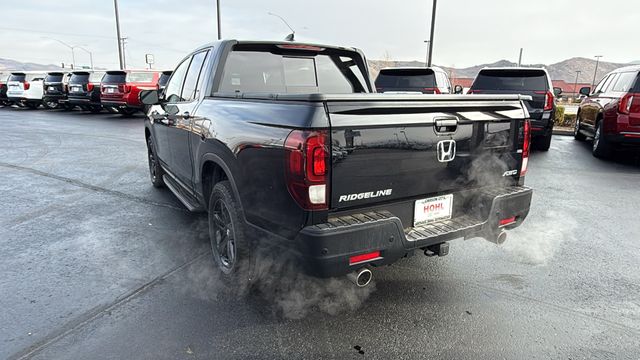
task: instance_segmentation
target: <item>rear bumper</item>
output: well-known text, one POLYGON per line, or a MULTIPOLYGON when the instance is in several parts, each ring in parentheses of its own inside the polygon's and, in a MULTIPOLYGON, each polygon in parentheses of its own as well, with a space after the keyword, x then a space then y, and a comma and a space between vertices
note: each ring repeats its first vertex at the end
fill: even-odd
POLYGON ((120 109, 124 108, 137 109, 142 109, 142 106, 140 105, 129 104, 128 102, 124 101, 103 100, 101 100, 101 104, 105 107, 112 107, 120 109))
POLYGON ((7 99, 8 99, 8 101, 15 103, 42 103, 42 99, 37 99, 22 97, 9 96, 7 99))
POLYGON ((73 97, 69 96, 67 100, 68 103, 72 105, 82 106, 83 105, 94 105, 96 106, 101 105, 101 101, 95 101, 91 99, 88 97, 73 97))
POLYGON ((621 146, 636 147, 640 147, 640 132, 621 132, 623 133, 605 135, 608 141, 616 144, 621 146))
POLYGON ((46 100, 52 100, 57 101, 64 100, 66 99, 66 95, 62 94, 45 94, 43 97, 43 101, 46 100))
POLYGON ((516 227, 522 223, 528 214, 533 191, 528 187, 515 186, 507 188, 480 190, 472 200, 472 204, 467 214, 404 231, 405 227, 399 218, 387 211, 375 211, 332 218, 327 223, 305 227, 298 235, 297 242, 309 272, 315 276, 326 277, 344 275, 363 266, 378 266, 391 264, 404 257, 412 255, 415 250, 421 249, 450 240, 461 238, 495 238, 500 231, 516 227), (351 256, 369 253, 380 250, 380 257, 366 263, 350 264, 349 260, 351 256), (515 216, 516 221, 501 228, 498 221, 515 216))
POLYGON ((533 137, 538 136, 545 136, 550 134, 553 128, 553 121, 554 111, 544 111, 539 119, 530 119, 531 129, 531 134, 533 137))

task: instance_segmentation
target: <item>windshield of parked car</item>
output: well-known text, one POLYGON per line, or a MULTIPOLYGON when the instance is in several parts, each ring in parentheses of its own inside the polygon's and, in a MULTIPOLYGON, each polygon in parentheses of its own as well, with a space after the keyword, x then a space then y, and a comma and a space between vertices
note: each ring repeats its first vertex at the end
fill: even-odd
POLYGON ((482 70, 476 78, 472 86, 473 90, 503 90, 526 91, 544 91, 548 90, 548 83, 545 72, 541 70, 482 70))
POLYGON ((266 48, 262 47, 250 48, 241 47, 236 51, 232 51, 227 58, 220 87, 220 92, 279 93, 333 93, 337 94, 369 92, 365 78, 366 70, 361 56, 357 52, 326 49, 311 47, 307 49, 284 49, 271 45, 266 48))
POLYGON ((18 73, 19 74, 11 74, 9 77, 8 81, 16 81, 21 82, 25 81, 27 75, 18 73))
POLYGON ((114 71, 112 72, 110 71, 106 73, 102 79, 103 84, 104 83, 119 84, 127 82, 126 81, 126 73, 122 71, 114 71))
POLYGON ((63 78, 64 74, 60 73, 51 73, 47 75, 45 79, 45 82, 61 82, 63 78))
POLYGON ((431 88, 436 87, 434 70, 429 69, 382 69, 375 81, 375 85, 377 89, 391 90, 396 89, 417 89, 421 90, 425 88, 431 88))

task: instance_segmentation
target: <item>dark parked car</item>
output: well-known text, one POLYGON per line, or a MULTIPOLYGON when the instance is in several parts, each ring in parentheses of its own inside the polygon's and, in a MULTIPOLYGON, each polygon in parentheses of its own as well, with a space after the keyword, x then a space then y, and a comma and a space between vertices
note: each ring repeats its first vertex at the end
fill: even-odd
POLYGON ((107 71, 101 83, 101 101, 104 107, 109 107, 116 108, 123 115, 131 115, 136 112, 145 110, 139 99, 139 91, 152 89, 157 90, 159 87, 160 72, 156 71, 142 70, 114 70, 112 71, 107 71))
POLYGON ((481 237, 501 244, 506 238, 505 230, 521 225, 528 213, 533 190, 523 186, 529 152, 529 125, 520 95, 467 96, 463 95, 430 96, 406 94, 375 94, 364 56, 358 49, 284 42, 260 42, 224 40, 199 48, 180 62, 160 98, 157 90, 141 92, 141 100, 152 107, 144 124, 151 181, 155 187, 167 186, 190 211, 208 211, 212 254, 225 279, 253 278, 253 259, 260 248, 267 247, 295 253, 310 273, 320 276, 347 275, 361 287, 371 279, 371 267, 387 265, 418 252, 429 256, 446 255, 449 239, 481 237))
POLYGON ((639 75, 640 67, 636 65, 615 70, 607 75, 598 83, 593 92, 589 87, 580 88, 580 94, 587 96, 581 103, 578 110, 574 134, 577 140, 583 140, 587 137, 593 137, 592 153, 597 157, 608 157, 614 150, 625 149, 640 150, 640 79, 639 75))
POLYGON ((64 105, 67 99, 67 85, 70 75, 69 73, 61 72, 48 72, 44 80, 43 87, 43 106, 47 109, 56 109, 64 105))
POLYGON ((4 73, 0 73, 0 105, 8 105, 9 101, 7 95, 7 84, 10 74, 11 73, 6 73, 2 72, 4 73))
POLYGON ((375 81, 375 85, 377 92, 384 93, 412 93, 435 94, 448 94, 452 93, 452 87, 448 76, 445 71, 437 67, 398 67, 396 68, 387 68, 381 69, 375 81))
POLYGON ((104 72, 78 71, 73 71, 69 80, 68 89, 68 104, 71 106, 77 106, 86 111, 91 111, 95 113, 100 112, 102 108, 100 97, 100 87, 101 81, 105 73, 104 72))
POLYGON ((532 144, 540 150, 547 151, 550 147, 556 108, 555 98, 560 92, 555 93, 549 76, 546 70, 541 68, 487 68, 480 70, 467 94, 518 94, 531 96, 531 100, 525 101, 531 120, 531 128, 532 144))

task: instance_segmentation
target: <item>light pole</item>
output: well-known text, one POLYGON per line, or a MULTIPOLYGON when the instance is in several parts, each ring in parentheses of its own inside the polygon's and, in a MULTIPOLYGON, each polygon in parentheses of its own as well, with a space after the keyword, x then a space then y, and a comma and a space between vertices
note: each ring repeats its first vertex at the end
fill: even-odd
POLYGON ((222 39, 221 38, 221 25, 220 6, 220 0, 216 0, 216 7, 217 25, 217 30, 218 40, 222 39))
POLYGON ((599 63, 599 59, 604 56, 600 55, 597 55, 596 57, 595 55, 596 61, 596 62, 594 74, 592 85, 592 87, 594 87, 596 82, 597 72, 598 67, 599 63))
POLYGON ((72 68, 75 68, 75 58, 74 49, 79 46, 73 46, 66 43, 60 40, 54 38, 48 37, 42 37, 45 39, 53 40, 58 42, 64 46, 69 48, 71 50, 72 58, 72 68))
POLYGON ((523 48, 520 48, 519 57, 518 63, 518 67, 521 67, 522 62, 523 48))
POLYGON ((294 41, 295 35, 295 31, 282 16, 279 15, 271 12, 268 12, 268 15, 274 16, 280 19, 292 32, 292 33, 286 36, 285 40, 288 41, 294 41))
POLYGON ((120 69, 124 69, 124 61, 123 56, 122 41, 120 29, 119 18, 118 4, 117 0, 114 0, 115 16, 116 25, 117 37, 118 47, 119 61, 120 69))
POLYGON ((435 22, 436 12, 437 0, 433 0, 433 4, 431 22, 431 26, 429 44, 429 50, 427 63, 427 67, 431 67, 432 65, 432 54, 434 38, 435 22))
POLYGON ((90 66, 93 71, 94 68, 93 63, 92 52, 80 46, 76 46, 77 48, 82 50, 89 54, 90 58, 90 66))
POLYGON ((577 95, 577 86, 579 74, 582 72, 579 70, 576 71, 576 76, 574 86, 574 98, 575 100, 578 96, 577 95))
POLYGON ((429 61, 429 57, 430 51, 429 46, 430 40, 424 40, 424 43, 427 44, 426 47, 426 53, 425 66, 428 66, 429 61))

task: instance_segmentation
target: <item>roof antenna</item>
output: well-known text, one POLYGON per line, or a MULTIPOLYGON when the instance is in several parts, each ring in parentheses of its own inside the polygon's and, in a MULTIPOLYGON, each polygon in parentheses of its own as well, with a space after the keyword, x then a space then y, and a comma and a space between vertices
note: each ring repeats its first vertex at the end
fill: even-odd
POLYGON ((291 31, 292 32, 285 37, 285 41, 295 41, 295 31, 287 22, 283 17, 277 14, 270 12, 268 12, 268 15, 274 16, 280 19, 291 31))

